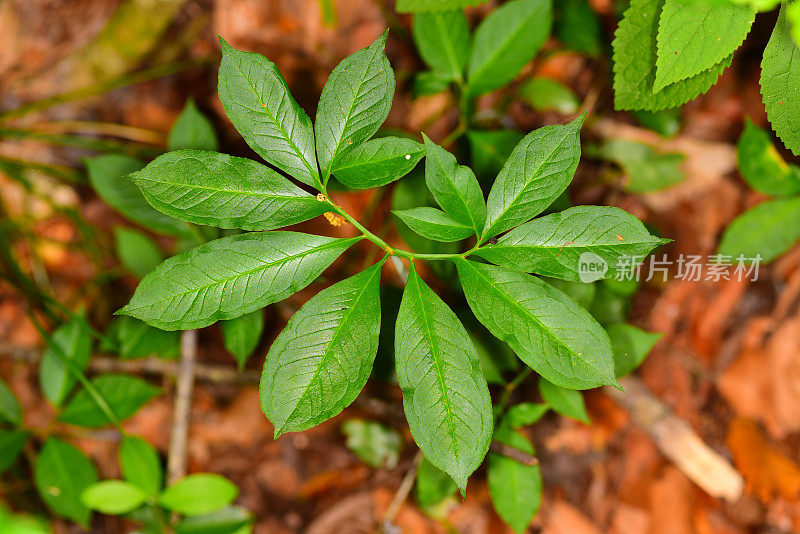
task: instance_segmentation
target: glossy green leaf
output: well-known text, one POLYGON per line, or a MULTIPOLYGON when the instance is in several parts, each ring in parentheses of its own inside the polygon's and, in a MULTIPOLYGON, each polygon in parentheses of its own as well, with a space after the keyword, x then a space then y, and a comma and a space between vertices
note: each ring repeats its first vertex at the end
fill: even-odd
POLYGON ((452 477, 460 489, 464 493, 469 475, 480 465, 489 447, 493 425, 489 392, 481 370, 477 353, 466 331, 450 308, 422 281, 412 264, 397 319, 395 339, 396 369, 399 384, 403 392, 403 403, 412 436, 422 452, 431 463, 452 477))
POLYGON ((388 29, 375 42, 344 59, 331 73, 323 89, 317 110, 315 128, 317 154, 323 180, 326 181, 332 170, 346 152, 370 138, 385 120, 391 107, 395 84, 394 73, 384 52, 388 29))
POLYGON ((0 473, 2 473, 12 465, 16 461, 23 449, 27 441, 29 434, 25 431, 13 431, 0 429, 0 473))
POLYGON ((133 317, 124 316, 116 318, 105 334, 116 344, 112 347, 108 347, 108 350, 116 351, 122 359, 135 359, 155 355, 163 359, 174 359, 179 356, 180 344, 180 333, 173 331, 166 331, 155 328, 133 317))
POLYGON ((208 473, 200 473, 187 476, 177 481, 162 492, 159 500, 163 506, 175 512, 191 516, 208 514, 219 510, 232 503, 239 493, 238 488, 228 479, 220 475, 208 473))
POLYGON ((349 419, 342 424, 342 431, 347 437, 346 445, 352 451, 364 462, 374 468, 385 469, 393 469, 397 465, 403 444, 402 438, 398 432, 384 425, 377 422, 358 419, 349 419))
POLYGON ((567 389, 556 385, 540 377, 538 385, 540 394, 544 400, 555 412, 565 416, 570 417, 590 425, 589 417, 585 405, 582 393, 571 389, 567 389))
POLYGON ((500 267, 460 259, 455 261, 466 298, 475 316, 495 336, 508 343, 521 359, 541 375, 557 385, 573 389, 587 389, 607 384, 616 384, 613 366, 613 356, 608 335, 594 319, 571 298, 534 276, 500 267))
POLYGON ((131 175, 131 178, 151 205, 167 215, 190 222, 224 228, 235 228, 247 230, 269 230, 305 221, 330 210, 330 206, 304 191, 270 168, 251 160, 208 151, 183 150, 163 154, 150 163, 142 170, 131 175))
POLYGON ((420 461, 417 471, 416 478, 416 488, 415 493, 419 506, 424 509, 429 508, 454 495, 457 490, 457 487, 450 476, 436 467, 423 456, 420 461))
POLYGON ((737 160, 739 171, 747 183, 754 189, 765 194, 779 196, 792 194, 800 191, 800 167, 787 164, 775 148, 768 133, 756 126, 749 118, 745 119, 745 127, 737 143, 737 160))
POLYGON ((643 143, 621 139, 612 139, 603 145, 599 150, 599 155, 620 165, 627 175, 626 190, 637 193, 646 193, 661 190, 680 182, 684 179, 684 173, 681 167, 685 158, 682 153, 671 153, 659 154, 643 143))
POLYGON ((487 131, 469 129, 466 134, 470 147, 473 168, 481 184, 491 184, 494 179, 501 169, 514 149, 524 136, 516 131, 503 129, 487 131))
MULTIPOLYGON (((156 396, 161 392, 160 388, 152 385, 142 379, 130 375, 109 373, 95 377, 91 380, 92 384, 106 401, 118 419, 123 420, 132 416, 147 402, 156 396)), ((65 407, 58 417, 60 421, 85 427, 100 427, 112 423, 106 415, 86 389, 80 389, 65 407)))
POLYGON ((74 521, 88 529, 91 511, 80 499, 82 492, 98 480, 97 472, 93 464, 79 449, 56 438, 51 437, 46 440, 35 461, 34 468, 34 478, 37 490, 45 504, 57 515, 74 521))
POLYGON ((726 229, 722 236, 718 250, 719 254, 729 256, 735 261, 740 255, 750 261, 760 255, 760 263, 769 263, 793 247, 800 238, 800 197, 767 201, 754 206, 737 217, 726 229))
POLYGON ((249 534, 251 530, 251 526, 254 520, 253 515, 245 509, 237 506, 228 506, 215 512, 208 514, 187 517, 178 522, 175 528, 176 534, 249 534))
POLYGON ((418 51, 425 63, 434 71, 442 75, 444 79, 461 81, 469 55, 470 33, 466 17, 461 9, 452 11, 418 14, 414 17, 412 25, 412 35, 418 51))
POLYGON ((161 461, 155 448, 148 442, 140 437, 132 436, 124 436, 121 442, 118 453, 121 472, 124 479, 137 486, 148 495, 157 495, 163 486, 163 471, 161 461))
POLYGON ((257 310, 233 319, 220 322, 225 348, 233 355, 237 362, 239 369, 243 369, 245 364, 257 346, 263 332, 265 323, 263 310, 257 310))
POLYGON ((52 345, 50 344, 46 347, 39 365, 39 384, 43 395, 54 405, 59 406, 70 392, 76 383, 76 378, 55 353, 60 350, 60 355, 72 361, 78 369, 83 370, 87 365, 91 355, 91 339, 88 326, 84 316, 79 314, 56 329, 51 336, 52 345))
POLYGON ((306 430, 338 414, 357 397, 369 377, 377 350, 380 325, 380 313, 379 284, 382 261, 366 270, 319 292, 294 314, 285 328, 270 347, 261 377, 260 396, 262 409, 275 428, 276 437, 284 433, 306 430))
POLYGON ((222 319, 232 319, 279 301, 304 288, 359 238, 341 239, 282 231, 247 233, 218 239, 168 259, 142 280, 128 305, 121 309, 116 314, 130 315, 164 330, 200 328, 222 319))
POLYGON ((116 254, 124 268, 136 276, 142 278, 160 263, 163 259, 160 249, 152 239, 142 232, 124 227, 115 227, 114 230, 116 254))
POLYGON ((412 230, 422 236, 431 240, 447 242, 458 241, 474 235, 474 228, 460 223, 441 210, 428 207, 420 207, 406 210, 396 210, 392 212, 412 230))
POLYGON ((541 403, 523 402, 510 407, 503 417, 502 424, 514 429, 531 425, 537 422, 546 414, 549 409, 547 404, 541 403))
POLYGON ((599 54, 604 48, 605 38, 602 26, 598 16, 586 0, 560 0, 554 4, 556 11, 554 23, 554 34, 566 49, 593 56, 599 54))
POLYGON ((120 515, 130 512, 144 504, 146 497, 145 493, 136 485, 120 480, 103 480, 88 487, 81 493, 81 501, 89 508, 110 515, 120 515))
POLYGON ((529 133, 515 148, 500 172, 488 196, 486 226, 479 241, 484 241, 533 218, 550 205, 566 188, 572 179, 580 158, 580 128, 585 117, 585 113, 566 125, 554 125, 541 128, 529 133))
POLYGON ((485 94, 510 82, 517 74, 536 54, 549 35, 552 19, 552 4, 550 0, 511 0, 492 11, 481 23, 475 31, 468 69, 468 90, 471 95, 485 94))
MULTIPOLYGON (((495 509, 503 520, 518 534, 524 533, 540 507, 542 495, 542 479, 539 465, 526 465, 506 456, 491 451, 489 455, 487 478, 491 500, 495 509)), ((497 429, 494 439, 528 454, 534 455, 535 451, 532 444, 518 432, 502 427, 497 429)))
POLYGON ((5 382, 0 378, 0 423, 6 423, 15 426, 22 426, 22 412, 19 402, 14 394, 5 382))
POLYGON ((616 323, 605 327, 610 338, 612 349, 614 353, 615 371, 618 378, 625 376, 637 369, 648 355, 655 344, 664 334, 646 331, 626 323, 616 323))
POLYGON ((558 81, 544 77, 537 77, 527 81, 518 89, 520 97, 530 105, 535 110, 539 111, 554 110, 563 114, 569 114, 577 112, 580 105, 580 101, 571 89, 558 81))
POLYGON ((382 186, 390 183, 404 176, 410 172, 424 155, 425 151, 424 147, 419 143, 410 139, 397 137, 383 137, 370 140, 354 148, 339 158, 332 171, 338 181, 349 187, 357 189, 364 189, 382 186))
POLYGON ((310 118, 294 100, 283 77, 275 64, 260 54, 236 50, 220 38, 222 50, 222 59, 219 70, 218 90, 220 99, 228 117, 250 147, 266 161, 307 185, 318 187, 319 179, 315 156, 314 133, 310 118))
POLYGON ((761 93, 768 118, 774 130, 785 145, 795 156, 800 155, 800 130, 796 127, 800 120, 800 98, 798 98, 798 88, 800 84, 800 47, 792 38, 790 25, 786 13, 789 8, 783 3, 778 20, 765 50, 761 64, 761 93))
POLYGON ((395 8, 398 13, 424 13, 448 11, 481 4, 485 3, 489 0, 398 0, 396 4, 395 8))
POLYGON ((198 109, 193 99, 190 98, 170 130, 168 141, 169 150, 180 150, 185 149, 219 151, 219 143, 211 121, 198 109))

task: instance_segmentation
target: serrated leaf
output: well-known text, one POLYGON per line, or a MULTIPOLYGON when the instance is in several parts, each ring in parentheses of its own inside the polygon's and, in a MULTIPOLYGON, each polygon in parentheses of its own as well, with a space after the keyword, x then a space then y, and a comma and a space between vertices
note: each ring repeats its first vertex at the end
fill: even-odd
POLYGON ((439 503, 445 499, 453 495, 458 489, 451 477, 436 467, 423 456, 420 461, 417 471, 416 478, 416 496, 419 506, 424 509, 429 508, 439 503))
POLYGON ((792 194, 800 191, 800 168, 794 165, 787 164, 775 148, 768 133, 757 126, 748 118, 745 118, 745 127, 737 143, 737 162, 740 173, 747 183, 755 190, 766 194, 779 196, 792 194))
POLYGON ((534 276, 500 267, 458 259, 455 263, 468 302, 477 319, 495 336, 508 343, 521 359, 541 375, 555 384, 572 389, 587 389, 607 384, 616 384, 613 366, 613 356, 608 336, 599 324, 571 298, 534 276))
POLYGON ((537 422, 546 414, 549 409, 547 404, 541 403, 523 402, 510 407, 502 419, 501 426, 506 426, 513 429, 531 425, 537 422))
POLYGON ((175 527, 176 534, 250 534, 254 518, 252 514, 243 508, 235 506, 228 506, 213 513, 183 518, 175 527))
POLYGON ((800 155, 800 130, 796 127, 800 120, 800 99, 797 94, 800 83, 800 49, 791 36, 791 29, 786 15, 788 8, 785 2, 781 7, 778 20, 765 50, 761 64, 761 72, 760 85, 767 116, 775 132, 791 152, 796 156, 800 155))
POLYGON ((302 289, 315 279, 340 255, 360 238, 341 239, 284 231, 248 233, 218 239, 166 260, 142 280, 128 305, 116 313, 135 317, 164 330, 180 330, 205 327, 219 320, 232 319, 279 301, 302 289))
POLYGON ((685 175, 681 167, 685 157, 683 153, 657 153, 643 143, 621 139, 612 139, 604 144, 598 151, 598 155, 619 164, 627 175, 626 190, 637 193, 647 193, 665 189, 683 180, 685 175))
POLYGON ((276 437, 284 433, 306 430, 338 414, 356 398, 368 379, 377 350, 380 325, 379 279, 382 261, 366 270, 321 291, 296 312, 270 348, 261 378, 260 393, 262 410, 274 426, 276 437))
POLYGON ((119 480, 103 480, 88 487, 81 493, 81 500, 88 508, 110 515, 121 515, 132 511, 142 505, 146 499, 145 493, 138 487, 130 483, 119 480))
POLYGON ((323 179, 325 182, 338 161, 346 152, 370 138, 385 120, 391 107, 395 84, 394 73, 384 52, 388 29, 375 42, 344 59, 331 73, 323 89, 317 110, 315 125, 317 155, 323 179))
POLYGON ((473 96, 487 93, 504 85, 513 79, 521 69, 526 64, 535 56, 549 34, 552 21, 552 5, 550 0, 511 0, 491 12, 476 29, 474 36, 468 69, 468 92, 473 96))
POLYGON ((236 50, 220 38, 222 49, 222 59, 219 71, 218 90, 220 99, 228 117, 250 147, 266 161, 307 185, 318 188, 320 182, 315 156, 314 133, 310 118, 292 97, 285 81, 275 64, 260 54, 236 50))
POLYGON ((163 471, 161 461, 156 450, 144 439, 134 436, 124 436, 120 444, 119 451, 119 462, 123 478, 140 488, 148 495, 154 496, 158 494, 163 484, 163 471))
POLYGON ((398 13, 423 13, 448 11, 472 6, 476 6, 487 2, 489 0, 398 0, 396 4, 395 8, 398 13))
POLYGON ((531 219, 543 211, 565 190, 572 179, 580 158, 580 128, 585 117, 585 112, 569 124, 545 126, 530 133, 516 146, 497 177, 488 196, 486 225, 479 241, 484 241, 531 219))
POLYGON ((424 136, 426 148, 425 175, 426 183, 435 200, 449 216, 458 222, 471 228, 476 235, 480 235, 483 228, 486 215, 486 207, 484 197, 480 186, 471 169, 457 164, 456 159, 450 152, 440 147, 424 136))
POLYGON ((615 371, 618 379, 625 376, 637 369, 648 355, 655 344, 664 334, 646 331, 626 323, 616 323, 605 327, 610 338, 615 362, 615 371))
POLYGON ((239 492, 237 486, 223 476, 209 473, 199 473, 184 477, 165 489, 160 496, 160 503, 167 508, 175 512, 190 516, 202 515, 214 512, 223 508, 233 502, 239 492))
POLYGON ((391 212, 396 216, 412 230, 423 237, 436 241, 448 242, 459 241, 474 235, 474 228, 460 223, 441 210, 428 207, 420 207, 406 210, 395 210, 391 212))
POLYGON ((14 426, 22 426, 22 412, 19 402, 14 394, 4 381, 0 378, 0 422, 7 423, 14 426))
POLYGON ((197 107, 194 100, 190 98, 185 105, 181 113, 171 128, 168 139, 168 147, 171 151, 185 149, 219 151, 219 143, 212 123, 197 107))
POLYGON ((539 392, 546 403, 557 413, 577 420, 590 425, 589 417, 585 405, 582 393, 571 389, 567 389, 556 385, 541 377, 538 383, 539 392))
POLYGON ((462 10, 454 10, 445 12, 427 13, 416 14, 412 23, 412 35, 418 51, 425 63, 444 78, 450 80, 462 81, 464 71, 469 55, 470 36, 468 22, 462 10))
POLYGON ((106 349, 117 352, 122 360, 135 359, 155 355, 163 359, 173 359, 179 355, 180 343, 180 334, 177 332, 160 330, 132 317, 123 316, 115 319, 105 335, 117 344, 106 349))
MULTIPOLYGON (((495 509, 503 520, 518 534, 524 533, 540 507, 542 495, 542 479, 539 465, 525 465, 511 458, 492 452, 489 456, 487 479, 491 499, 495 509)), ((528 440, 516 431, 500 427, 496 432, 495 439, 528 454, 535 454, 533 446, 528 440)))
POLYGON ((470 146, 472 165, 480 183, 484 185, 490 184, 499 172, 518 143, 523 139, 524 135, 516 131, 503 129, 488 131, 470 129, 466 133, 470 146))
POLYGON ((749 32, 756 15, 756 9, 749 5, 723 1, 705 0, 665 0, 659 19, 657 39, 657 49, 656 72, 653 89, 657 92, 672 84, 697 75, 714 67, 733 54, 742 43, 749 32))
POLYGON ((452 477, 463 494, 470 474, 479 466, 487 452, 491 438, 493 424, 490 397, 475 349, 466 331, 454 313, 420 278, 412 261, 411 268, 398 315, 395 338, 396 369, 399 384, 403 392, 403 405, 412 435, 423 454, 432 464, 452 477))
POLYGON ((403 444, 403 440, 398 432, 387 426, 377 422, 358 419, 349 419, 342 424, 342 431, 347 437, 346 446, 352 451, 364 462, 374 468, 381 469, 393 469, 397 465, 403 444))
POLYGON ((264 310, 257 310, 252 312, 231 320, 221 321, 221 326, 225 348, 233 355, 237 362, 239 369, 243 369, 245 364, 257 346, 263 332, 264 326, 264 310))
POLYGON ((269 230, 305 221, 330 210, 329 204, 304 191, 270 168, 251 160, 213 152, 189 150, 183 150, 163 154, 130 177, 150 204, 164 214, 190 222, 224 228, 236 228, 246 230, 269 230))
POLYGON ((29 435, 27 431, 12 431, 0 429, 0 474, 10 467, 16 461, 23 449, 29 435))
POLYGON ((586 0, 561 0, 555 3, 555 9, 554 34, 566 49, 593 56, 599 54, 603 49, 605 39, 603 29, 598 16, 586 0))
POLYGON ((656 73, 658 24, 665 0, 632 0, 617 28, 613 42, 614 82, 614 104, 616 109, 656 111, 676 107, 692 99, 708 90, 731 63, 734 54, 729 55, 711 68, 691 77, 672 84, 656 92, 654 88, 656 73))
MULTIPOLYGON (((148 383, 142 379, 128 375, 108 373, 94 378, 90 381, 105 400, 118 419, 123 420, 132 416, 146 403, 160 393, 161 389, 148 383)), ((59 415, 58 419, 63 422, 80 426, 93 428, 105 426, 112 423, 107 416, 86 389, 80 389, 59 415)))
POLYGON ((722 255, 731 256, 734 260, 741 255, 746 259, 754 259, 759 254, 761 263, 769 263, 793 247, 800 238, 800 198, 794 198, 766 201, 749 209, 737 217, 725 230, 719 244, 718 253, 722 255))
POLYGON ((114 230, 116 254, 123 267, 139 278, 143 277, 164 260, 160 250, 152 239, 142 232, 124 227, 115 227, 114 230))
POLYGON ((640 262, 656 247, 668 241, 651 235, 644 225, 634 216, 618 208, 605 206, 579 206, 535 219, 516 228, 501 237, 496 244, 485 245, 473 254, 498 265, 510 268, 566 280, 589 282, 602 278, 615 277, 620 269, 630 269, 630 258, 636 256, 640 262), (602 264, 606 269, 602 271, 587 271, 590 263, 602 264), (619 264, 622 257, 627 257, 627 266, 619 264))
POLYGON ((343 155, 336 163, 332 171, 338 181, 351 188, 364 189, 382 186, 390 183, 404 176, 413 169, 425 153, 424 146, 410 139, 395 137, 382 137, 365 142, 357 146, 343 155))
POLYGON ((89 459, 77 448, 58 439, 52 437, 47 439, 35 460, 34 469, 34 478, 37 490, 42 499, 48 507, 59 516, 74 520, 88 529, 91 510, 79 500, 83 490, 95 483, 98 478, 96 469, 89 459))
POLYGON ((72 361, 79 370, 84 370, 91 356, 91 336, 84 316, 79 314, 56 329, 51 336, 51 343, 46 347, 39 365, 39 384, 43 394, 54 406, 59 406, 70 392, 76 383, 76 379, 71 372, 62 362, 54 351, 59 350, 61 355, 72 361))
POLYGON ((554 110, 563 114, 568 114, 575 113, 579 109, 580 103, 577 97, 571 89, 558 81, 544 77, 537 77, 526 81, 519 89, 519 95, 525 101, 535 110, 539 111, 554 110))

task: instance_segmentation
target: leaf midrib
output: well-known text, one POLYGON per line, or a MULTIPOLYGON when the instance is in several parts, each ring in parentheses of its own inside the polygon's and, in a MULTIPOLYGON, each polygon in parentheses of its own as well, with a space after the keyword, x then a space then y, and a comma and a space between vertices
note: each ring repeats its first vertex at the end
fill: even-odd
POLYGON ((436 25, 440 31, 440 35, 447 36, 442 39, 443 48, 446 56, 450 63, 457 80, 460 83, 463 79, 462 70, 455 53, 452 40, 450 38, 450 29, 444 26, 444 22, 443 17, 439 14, 435 14, 436 25))
POLYGON ((264 193, 234 189, 218 189, 201 185, 173 182, 160 181, 156 179, 141 177, 132 179, 136 182, 150 182, 158 184, 176 187, 182 187, 187 189, 191 189, 211 191, 217 193, 227 193, 237 195, 248 196, 262 198, 283 198, 301 201, 311 201, 318 202, 315 197, 307 193, 300 195, 279 194, 270 192, 264 193))
MULTIPOLYGON (((456 197, 462 205, 469 219, 470 224, 465 226, 473 229, 476 236, 480 235, 474 214, 467 203, 460 190, 456 185, 453 179, 446 172, 438 154, 434 154, 434 159, 441 172, 441 174, 446 182, 455 193, 456 197)), ((454 172, 457 173, 460 166, 456 163, 454 172)), ((456 218, 451 216, 454 220, 458 220, 456 218)))

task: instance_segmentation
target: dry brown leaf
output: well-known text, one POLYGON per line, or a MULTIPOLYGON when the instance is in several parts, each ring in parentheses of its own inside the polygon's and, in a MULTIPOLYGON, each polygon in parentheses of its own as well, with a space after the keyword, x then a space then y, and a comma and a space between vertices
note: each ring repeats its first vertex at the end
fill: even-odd
POLYGON ((650 509, 652 520, 649 534, 693 534, 692 523, 692 503, 694 496, 694 487, 687 477, 676 468, 672 466, 666 466, 662 475, 650 487, 650 509))

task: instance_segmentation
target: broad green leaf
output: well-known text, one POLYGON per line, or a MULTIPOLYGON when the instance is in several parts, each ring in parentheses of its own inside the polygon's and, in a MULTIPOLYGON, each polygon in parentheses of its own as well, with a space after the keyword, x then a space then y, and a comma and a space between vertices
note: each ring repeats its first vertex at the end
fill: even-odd
POLYGON ((135 184, 127 178, 128 174, 139 170, 144 166, 139 160, 123 155, 105 155, 97 157, 86 159, 85 164, 87 168, 89 180, 93 188, 104 201, 128 219, 142 226, 159 233, 183 237, 191 237, 192 233, 185 223, 159 212, 149 205, 135 184))
POLYGON ((228 506, 213 513, 195 516, 187 517, 178 522, 175 528, 176 534, 249 534, 251 531, 251 526, 254 520, 253 515, 245 509, 237 506, 228 506))
POLYGON ((466 134, 469 141, 473 168, 481 184, 486 185, 491 183, 502 168, 515 147, 525 137, 521 133, 506 129, 487 131, 469 129, 466 134))
POLYGON ((544 77, 538 77, 526 81, 518 90, 520 97, 530 105, 535 110, 539 111, 554 110, 563 114, 569 114, 577 112, 580 106, 580 101, 571 89, 558 81, 544 77))
POLYGON ((487 2, 489 0, 398 0, 396 4, 395 8, 398 13, 424 13, 448 11, 472 6, 476 6, 487 2))
POLYGON ((15 513, 8 510, 5 504, 0 503, 0 531, 12 534, 52 534, 52 530, 50 525, 43 517, 33 516, 23 513, 15 513))
POLYGON ((655 344, 664 334, 646 331, 626 323, 614 323, 605 328, 611 340, 612 349, 614 353, 615 369, 618 378, 628 375, 641 365, 655 344))
POLYGON ((315 158, 314 133, 310 118, 294 100, 283 77, 275 64, 260 54, 236 50, 220 38, 222 57, 219 72, 218 88, 219 96, 228 117, 250 147, 266 161, 307 185, 318 187, 320 181, 315 158))
MULTIPOLYGON (((491 500, 495 509, 503 520, 518 534, 524 533, 540 507, 542 495, 542 479, 539 465, 525 465, 513 459, 491 451, 489 455, 487 478, 491 500)), ((523 436, 515 431, 501 427, 496 432, 495 439, 530 455, 535 453, 533 445, 523 436)))
POLYGON ((444 75, 436 71, 422 71, 415 75, 412 90, 412 97, 415 99, 420 96, 427 96, 441 93, 449 88, 451 81, 444 75))
POLYGON ((791 28, 791 34, 796 44, 800 46, 800 3, 793 2, 786 5, 786 16, 791 28))
POLYGON ((591 424, 587 413, 582 392, 568 389, 556 385, 541 377, 538 384, 539 392, 546 403, 556 412, 562 415, 573 418, 587 424, 591 424))
POLYGON ((160 263, 163 259, 160 249, 152 239, 145 234, 133 229, 122 227, 115 227, 114 230, 116 254, 124 268, 136 276, 142 278, 160 263))
POLYGON ((451 476, 463 494, 470 474, 479 466, 487 452, 491 438, 493 424, 490 397, 475 349, 466 331, 454 313, 421 279, 412 263, 397 319, 395 339, 396 369, 399 384, 403 392, 404 409, 413 438, 426 458, 435 466, 451 476))
POLYGON ((613 41, 614 83, 614 104, 616 109, 656 111, 676 107, 707 91, 717 80, 719 76, 731 63, 733 57, 732 53, 711 68, 684 80, 672 84, 656 92, 654 88, 656 75, 657 41, 659 18, 666 0, 632 0, 619 24, 613 41))
POLYGON ((218 239, 166 260, 142 280, 133 296, 130 303, 116 313, 135 317, 161 329, 170 330, 201 328, 219 320, 232 319, 279 301, 302 289, 315 279, 339 256, 360 238, 341 239, 284 231, 248 233, 218 239))
MULTIPOLYGON (((92 384, 106 401, 118 419, 123 420, 132 416, 147 402, 156 396, 161 392, 160 388, 152 385, 142 379, 130 375, 109 373, 95 377, 91 380, 92 384)), ((86 389, 80 389, 59 415, 59 420, 67 423, 85 427, 100 427, 112 423, 106 415, 86 389)))
POLYGON ((34 468, 34 478, 37 490, 42 499, 49 508, 59 516, 73 520, 88 529, 91 511, 80 499, 82 492, 98 480, 97 472, 93 464, 79 449, 56 438, 51 437, 46 440, 35 461, 34 468))
POLYGON ((612 161, 620 165, 627 175, 626 190, 637 193, 646 193, 661 190, 676 184, 684 179, 684 174, 681 166, 685 158, 682 153, 670 153, 660 154, 655 152, 648 146, 642 143, 620 139, 612 139, 603 145, 598 152, 599 156, 612 161))
POLYGON ((418 51, 425 63, 433 70, 449 80, 462 81, 464 71, 469 55, 470 33, 466 17, 461 9, 446 12, 415 14, 412 24, 412 35, 418 51))
POLYGON ((517 74, 536 54, 549 35, 552 19, 552 5, 550 0, 511 0, 491 12, 476 29, 474 36, 468 69, 468 92, 473 96, 487 93, 504 85, 512 80, 517 74))
POLYGON ((452 496, 457 491, 457 487, 450 476, 436 467, 423 456, 420 461, 417 471, 416 478, 416 496, 419 506, 424 509, 432 507, 447 498, 452 496))
POLYGON ((510 407, 503 417, 501 425, 507 426, 514 429, 531 425, 539 421, 546 413, 549 409, 549 405, 541 403, 523 402, 510 407))
POLYGON ((391 107, 395 82, 394 73, 384 52, 388 29, 375 42, 344 59, 331 73, 323 89, 317 110, 315 128, 317 155, 323 179, 325 182, 338 161, 346 152, 370 138, 385 120, 391 107))
POLYGON ((484 241, 531 219, 543 211, 565 190, 572 179, 580 158, 580 128, 585 117, 585 112, 569 124, 545 126, 530 133, 516 146, 497 177, 488 196, 486 225, 479 241, 484 241))
POLYGON ((342 424, 342 431, 347 437, 346 445, 352 451, 364 462, 374 468, 385 469, 393 469, 397 465, 403 444, 402 438, 398 432, 378 422, 355 419, 349 419, 342 424))
POLYGON ((600 324, 604 325, 621 322, 626 320, 630 310, 630 300, 629 296, 624 296, 614 291, 608 286, 608 282, 614 279, 605 279, 596 284, 595 294, 590 306, 586 308, 590 313, 600 324))
POLYGON ((460 223, 441 210, 428 207, 421 207, 405 210, 396 210, 392 212, 404 223, 415 232, 424 237, 432 240, 446 242, 459 241, 474 235, 474 228, 460 223))
POLYGON ((20 454, 29 436, 28 432, 24 431, 13 431, 0 429, 0 473, 2 473, 12 465, 20 454))
POLYGON ((304 191, 270 168, 251 160, 208 151, 182 150, 161 155, 140 171, 132 174, 131 178, 151 205, 167 215, 190 222, 224 228, 235 228, 247 230, 269 230, 302 222, 330 210, 330 206, 304 191))
POLYGON ((88 326, 83 315, 79 314, 56 329, 51 336, 52 345, 46 347, 39 365, 39 384, 43 394, 54 406, 59 406, 70 392, 76 383, 76 379, 68 368, 62 362, 55 352, 60 350, 60 355, 70 360, 81 370, 85 369, 91 355, 91 339, 88 326))
POLYGON ((742 43, 749 32, 756 15, 756 9, 746 4, 737 4, 727 1, 705 0, 665 0, 658 24, 656 72, 653 89, 657 92, 672 84, 697 75, 714 68, 718 64, 733 54, 742 43))
POLYGON ((559 0, 555 4, 554 34, 566 49, 593 56, 598 54, 603 50, 605 39, 601 23, 597 15, 586 0, 559 0))
POLYGON ((520 364, 519 360, 510 348, 505 344, 490 336, 485 339, 476 335, 471 327, 470 337, 475 347, 479 357, 483 373, 485 378, 489 384, 506 385, 507 381, 503 376, 504 372, 518 371, 520 364))
POLYGON ((424 136, 426 148, 425 175, 426 183, 435 200, 449 216, 458 222, 473 229, 474 234, 479 236, 484 225, 486 210, 485 200, 480 186, 471 169, 457 164, 456 159, 450 152, 440 147, 424 136))
POLYGON ((180 336, 179 332, 160 330, 132 317, 123 316, 115 319, 106 334, 117 345, 108 348, 117 352, 121 359, 135 359, 155 355, 163 359, 173 359, 179 356, 180 344, 180 336))
POLYGON ((211 121, 199 111, 193 99, 190 98, 170 130, 168 141, 169 150, 180 150, 185 149, 219 151, 219 143, 211 121))
POLYGON ((759 254, 761 263, 769 263, 793 247, 800 238, 800 197, 794 198, 766 201, 749 209, 737 217, 726 229, 722 236, 718 250, 719 254, 729 256, 735 261, 740 255, 752 261, 759 254))
POLYGON ((275 428, 275 437, 284 433, 306 430, 338 414, 357 397, 369 377, 377 350, 380 325, 380 312, 379 285, 382 261, 366 270, 319 292, 294 314, 285 328, 272 344, 268 353, 261 378, 260 395, 262 409, 275 428))
POLYGON ((676 134, 679 130, 681 126, 681 107, 676 107, 657 111, 632 111, 631 113, 642 126, 656 132, 665 137, 670 137, 676 134))
POLYGON ((22 426, 22 412, 19 402, 14 394, 4 381, 0 378, 0 423, 7 423, 14 426, 22 426))
POLYGON ((153 446, 142 438, 134 436, 124 436, 121 442, 118 453, 121 472, 124 479, 137 486, 148 495, 156 495, 160 492, 163 482, 163 473, 161 461, 157 452, 153 446))
POLYGON ((137 486, 121 480, 103 480, 88 487, 81 493, 81 501, 89 508, 110 515, 120 515, 128 513, 144 504, 146 497, 145 493, 137 486))
POLYGON ((582 307, 588 310, 593 301, 597 290, 597 284, 592 283, 576 282, 553 278, 545 277, 539 277, 544 281, 570 297, 582 307))
POLYGON ((424 146, 410 139, 395 137, 382 137, 370 140, 354 148, 339 158, 332 171, 338 181, 349 187, 357 189, 364 189, 383 186, 404 176, 413 169, 425 153, 424 146))
POLYGON ((651 235, 642 222, 632 215, 618 208, 603 206, 579 206, 535 219, 512 230, 501 237, 496 244, 489 244, 477 250, 474 254, 500 266, 567 280, 589 282, 608 277, 615 277, 620 269, 630 270, 631 258, 636 257, 638 262, 642 261, 654 248, 668 241, 651 235), (621 258, 626 258, 626 263, 621 263, 621 258))
POLYGON ((800 120, 800 98, 798 98, 798 88, 800 84, 800 47, 792 38, 790 26, 786 14, 788 8, 785 2, 781 8, 778 20, 765 50, 761 64, 761 72, 760 85, 767 116, 775 132, 789 150, 796 156, 800 155, 800 130, 796 127, 800 120))
POLYGON ((220 323, 223 335, 225 348, 233 355, 236 360, 240 370, 243 369, 246 362, 257 346, 262 334, 264 327, 264 310, 257 310, 252 312, 230 320, 223 321, 220 323))
POLYGON ((607 384, 616 384, 613 366, 613 356, 608 335, 594 319, 571 298, 534 276, 500 267, 459 259, 455 261, 466 298, 477 319, 494 335, 509 344, 523 361, 548 380, 560 386, 572 389, 587 389, 607 384))
POLYGON ((737 143, 737 160, 739 171, 747 183, 754 189, 765 194, 779 196, 792 194, 800 191, 800 168, 794 165, 788 165, 775 148, 768 133, 757 126, 748 118, 745 118, 745 127, 737 143))
POLYGON ((208 514, 219 510, 230 504, 237 496, 239 491, 236 485, 226 478, 220 475, 208 473, 200 473, 187 476, 177 481, 162 492, 159 500, 163 506, 175 512, 185 515, 192 516, 208 514))

